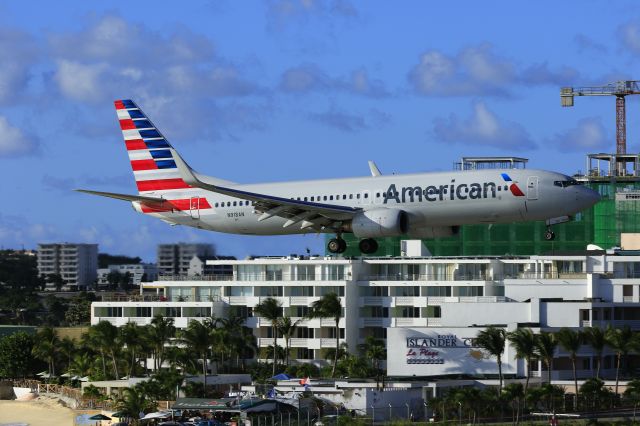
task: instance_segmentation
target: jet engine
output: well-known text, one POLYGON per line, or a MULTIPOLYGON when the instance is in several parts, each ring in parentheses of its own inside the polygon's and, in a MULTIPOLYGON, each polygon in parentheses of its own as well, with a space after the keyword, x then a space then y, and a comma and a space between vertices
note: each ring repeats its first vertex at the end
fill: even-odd
POLYGON ((371 238, 397 236, 404 234, 407 230, 408 216, 405 211, 397 209, 391 209, 382 208, 378 209, 367 210, 360 213, 355 216, 347 227, 357 238, 371 238))

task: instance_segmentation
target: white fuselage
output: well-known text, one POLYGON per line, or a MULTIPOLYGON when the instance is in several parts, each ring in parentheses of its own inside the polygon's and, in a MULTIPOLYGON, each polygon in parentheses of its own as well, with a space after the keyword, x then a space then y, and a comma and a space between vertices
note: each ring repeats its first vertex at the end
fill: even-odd
MULTIPOLYGON (((450 227, 467 224, 500 223, 540 220, 572 215, 593 205, 598 199, 597 192, 580 185, 565 175, 549 171, 521 169, 497 170, 490 170, 394 175, 338 179, 238 185, 229 186, 235 189, 313 203, 360 208, 364 210, 387 209, 404 210, 408 215, 410 228, 415 230, 432 227, 450 227)), ((298 234, 318 231, 298 226, 283 227, 287 219, 275 216, 259 221, 260 213, 255 213, 251 202, 195 188, 188 188, 161 194, 167 199, 191 199, 190 209, 161 212, 145 212, 168 222, 226 233, 265 235, 298 234)), ((133 202, 135 210, 142 211, 139 203, 133 202)), ((146 192, 146 196, 153 196, 154 192, 146 192)), ((336 232, 328 228, 322 232, 336 232)))

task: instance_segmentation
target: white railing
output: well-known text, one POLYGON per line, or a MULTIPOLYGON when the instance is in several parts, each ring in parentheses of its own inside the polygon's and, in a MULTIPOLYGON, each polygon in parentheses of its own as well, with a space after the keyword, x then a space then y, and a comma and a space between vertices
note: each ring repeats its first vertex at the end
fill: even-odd
POLYGON ((320 343, 322 348, 335 348, 336 346, 336 339, 334 338, 321 338, 321 342, 320 343))

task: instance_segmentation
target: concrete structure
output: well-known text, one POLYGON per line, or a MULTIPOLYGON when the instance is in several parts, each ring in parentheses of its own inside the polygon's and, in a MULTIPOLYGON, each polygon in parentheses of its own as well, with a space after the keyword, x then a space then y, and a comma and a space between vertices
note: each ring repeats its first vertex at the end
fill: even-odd
POLYGON ((212 260, 236 260, 236 258, 231 256, 212 256, 208 257, 200 256, 194 256, 189 263, 189 267, 187 273, 188 276, 193 277, 205 277, 211 275, 233 275, 233 269, 230 265, 226 265, 217 263, 207 264, 207 261, 212 260))
MULTIPOLYGON (((96 278, 98 249, 98 244, 54 243, 49 244, 38 244, 37 255, 37 263, 40 276, 47 277, 52 274, 60 274, 67 287, 82 289, 89 287, 93 284, 96 278)), ((50 289, 54 288, 52 284, 48 283, 50 289)))
POLYGON ((212 244, 196 243, 179 243, 177 244, 159 244, 157 248, 157 261, 158 273, 162 275, 187 275, 189 268, 191 259, 195 256, 210 257, 215 254, 215 250, 212 244))
MULTIPOLYGON (((496 374, 495 365, 471 344, 460 356, 473 358, 462 362, 451 353, 433 357, 446 360, 441 364, 416 361, 430 357, 418 350, 416 355, 409 356, 408 339, 445 337, 451 344, 474 338, 478 331, 491 324, 513 330, 519 327, 530 327, 535 331, 555 331, 564 326, 577 330, 592 326, 628 326, 640 331, 640 254, 636 252, 610 251, 586 252, 551 256, 509 257, 420 257, 340 259, 316 257, 310 258, 264 258, 216 261, 209 263, 233 267, 233 275, 208 276, 206 281, 180 276, 143 285, 138 300, 93 302, 92 307, 92 325, 103 319, 120 326, 129 321, 147 325, 157 313, 175 318, 177 327, 185 327, 190 319, 201 319, 212 313, 219 316, 229 312, 246 318, 245 324, 253 329, 260 347, 267 347, 273 343, 269 321, 253 315, 253 308, 267 297, 274 297, 281 302, 284 315, 301 321, 290 343, 293 359, 302 362, 323 363, 321 350, 335 347, 335 322, 331 319, 304 319, 312 303, 332 291, 340 296, 344 311, 339 323, 339 339, 353 351, 369 336, 388 340, 388 374, 398 376, 430 376, 496 374)), ((578 355, 578 375, 591 378, 595 365, 594 356, 589 346, 583 346, 578 355)), ((558 350, 553 372, 555 380, 571 378, 571 366, 566 354, 558 350)), ((528 369, 522 362, 513 360, 513 351, 508 349, 504 359, 506 375, 523 377, 528 369)), ((602 371, 605 377, 615 372, 613 353, 605 353, 602 371)), ((543 365, 534 365, 533 376, 543 376, 543 365)), ((428 345, 431 352, 442 352, 437 343, 428 345)), ((278 345, 285 346, 284 339, 278 339, 278 345)))
POLYGON ((138 264, 132 264, 110 265, 106 268, 97 269, 97 281, 99 287, 109 286, 108 275, 112 272, 117 272, 124 275, 128 272, 131 276, 131 285, 139 286, 143 279, 148 282, 157 280, 158 274, 158 269, 155 263, 142 263, 138 264))

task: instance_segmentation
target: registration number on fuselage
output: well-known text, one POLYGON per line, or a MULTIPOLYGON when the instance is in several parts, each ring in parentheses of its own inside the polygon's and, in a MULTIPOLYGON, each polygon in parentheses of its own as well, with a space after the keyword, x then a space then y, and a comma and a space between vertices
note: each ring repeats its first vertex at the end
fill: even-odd
POLYGON ((236 218, 243 217, 245 216, 244 212, 228 212, 227 215, 228 218, 236 218))

